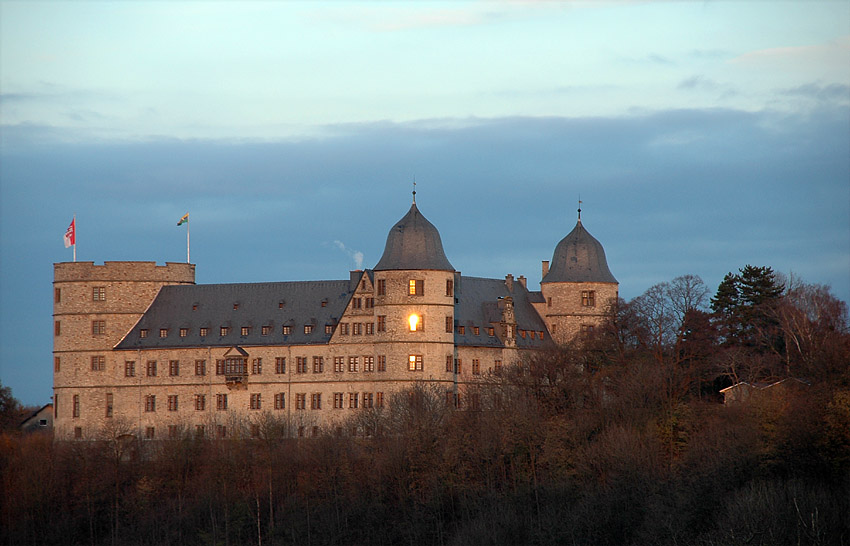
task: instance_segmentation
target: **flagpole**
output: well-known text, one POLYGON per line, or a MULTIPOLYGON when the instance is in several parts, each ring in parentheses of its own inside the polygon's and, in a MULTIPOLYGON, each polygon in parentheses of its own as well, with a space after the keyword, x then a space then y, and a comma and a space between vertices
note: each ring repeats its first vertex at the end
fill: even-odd
POLYGON ((76 262, 76 226, 75 222, 76 216, 75 213, 73 217, 74 233, 73 256, 73 262, 76 262))
POLYGON ((190 245, 189 247, 190 239, 190 222, 188 218, 187 220, 187 264, 190 263, 190 245))

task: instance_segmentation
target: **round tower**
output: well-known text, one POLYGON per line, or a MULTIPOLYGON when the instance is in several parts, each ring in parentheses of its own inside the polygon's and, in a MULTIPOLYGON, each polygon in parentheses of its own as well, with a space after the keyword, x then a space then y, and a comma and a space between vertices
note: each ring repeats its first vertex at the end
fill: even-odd
POLYGON ((584 227, 581 220, 581 211, 579 207, 577 224, 571 232, 559 242, 555 249, 551 263, 543 261, 543 277, 541 281, 541 291, 545 300, 544 317, 553 339, 558 343, 569 342, 582 332, 587 333, 600 326, 609 315, 618 298, 618 282, 609 270, 603 246, 584 227))
POLYGON ((117 390, 135 386, 141 376, 138 363, 134 361, 135 370, 126 370, 125 353, 116 353, 111 350, 134 325, 152 302, 162 286, 172 284, 195 284, 195 264, 169 263, 160 267, 154 262, 105 262, 102 266, 90 262, 54 263, 54 425, 57 438, 87 436, 94 433, 113 412, 113 400, 117 400, 117 390))
POLYGON ((452 380, 452 373, 447 371, 447 359, 454 359, 454 308, 455 270, 445 255, 438 230, 420 213, 414 201, 408 213, 392 227, 387 237, 384 253, 374 268, 375 290, 375 313, 381 317, 376 338, 377 343, 386 342, 389 361, 397 364, 387 371, 392 373, 394 379, 419 380, 452 380))

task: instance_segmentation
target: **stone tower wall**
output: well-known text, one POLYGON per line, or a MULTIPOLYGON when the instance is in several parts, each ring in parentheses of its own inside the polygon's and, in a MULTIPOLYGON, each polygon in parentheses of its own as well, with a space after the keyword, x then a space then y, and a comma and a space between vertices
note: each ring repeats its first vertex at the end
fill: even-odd
POLYGON ((538 309, 544 310, 541 314, 554 341, 560 344, 567 343, 571 341, 581 334, 583 327, 599 328, 606 321, 612 305, 616 303, 618 296, 618 284, 612 283, 576 282, 541 283, 541 291, 544 297, 544 303, 538 309), (593 292, 593 305, 584 305, 582 294, 584 291, 593 292))
POLYGON ((66 262, 54 264, 54 396, 55 426, 57 437, 69 436, 77 426, 84 426, 87 420, 96 418, 90 409, 96 406, 102 408, 104 404, 95 403, 114 382, 108 379, 123 376, 124 355, 111 350, 138 320, 151 303, 162 286, 170 284, 194 284, 195 268, 194 264, 170 263, 160 266, 153 262, 106 262, 102 265, 96 265, 92 262, 66 262), (74 395, 79 396, 79 416, 74 416, 74 395), (103 363, 93 364, 93 357, 103 358, 103 363))

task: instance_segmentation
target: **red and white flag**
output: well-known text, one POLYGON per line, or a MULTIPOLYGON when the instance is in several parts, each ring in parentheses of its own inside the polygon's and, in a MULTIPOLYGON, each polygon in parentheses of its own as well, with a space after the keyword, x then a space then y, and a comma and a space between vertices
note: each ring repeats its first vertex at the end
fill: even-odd
POLYGON ((64 235, 64 241, 65 249, 75 244, 75 219, 73 219, 71 223, 67 229, 64 235))

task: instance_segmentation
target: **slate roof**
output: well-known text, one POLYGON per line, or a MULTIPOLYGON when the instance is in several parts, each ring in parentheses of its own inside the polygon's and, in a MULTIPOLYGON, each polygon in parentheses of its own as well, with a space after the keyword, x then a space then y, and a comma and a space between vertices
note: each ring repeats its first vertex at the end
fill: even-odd
POLYGON ((455 306, 455 314, 456 326, 465 326, 462 336, 455 327, 455 345, 463 346, 504 347, 500 337, 488 335, 487 328, 496 325, 501 321, 502 313, 500 306, 500 299, 512 296, 517 327, 516 343, 518 348, 538 348, 548 346, 551 342, 548 331, 539 315, 531 304, 532 294, 518 282, 513 282, 513 291, 509 291, 504 280, 462 276, 456 291, 457 302, 455 306), (524 338, 519 335, 520 330, 535 331, 535 337, 528 335, 524 338), (474 326, 479 326, 479 335, 474 335, 474 326), (540 339, 536 332, 544 332, 544 339, 540 339))
POLYGON ((388 234, 384 252, 381 258, 373 269, 377 271, 388 270, 434 270, 455 271, 444 252, 439 232, 419 211, 414 202, 407 214, 393 226, 388 234))
POLYGON ((560 241, 556 247, 547 275, 542 279, 541 283, 556 282, 593 282, 618 283, 609 270, 604 250, 601 244, 583 228, 580 218, 574 229, 560 241))
POLYGON ((214 346, 222 347, 238 345, 253 346, 319 344, 328 343, 332 334, 325 334, 325 325, 335 325, 344 312, 352 294, 349 280, 319 281, 164 286, 140 320, 116 346, 117 350, 214 346), (220 326, 229 326, 229 334, 220 337, 220 326), (305 334, 304 324, 313 324, 313 333, 305 334), (199 332, 202 327, 209 328, 208 335, 202 339, 199 332), (283 335, 283 325, 291 325, 291 334, 283 335), (262 326, 270 326, 269 335, 262 336, 262 326), (188 336, 180 337, 180 328, 188 328, 188 336), (242 327, 249 327, 249 335, 241 336, 242 327), (141 339, 140 332, 143 328, 148 330, 147 337, 141 339), (160 337, 160 329, 167 329, 167 337, 160 337))

